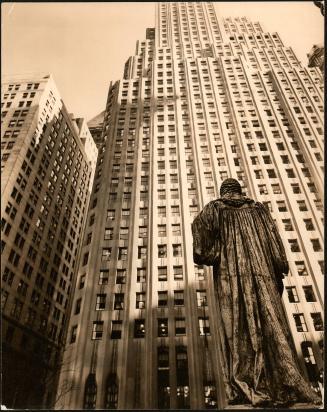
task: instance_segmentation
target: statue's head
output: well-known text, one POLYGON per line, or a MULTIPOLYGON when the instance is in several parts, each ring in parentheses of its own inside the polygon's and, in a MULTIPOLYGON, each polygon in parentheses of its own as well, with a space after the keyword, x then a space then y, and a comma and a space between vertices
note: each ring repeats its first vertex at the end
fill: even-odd
POLYGON ((242 189, 240 184, 237 180, 232 178, 227 178, 229 179, 224 180, 220 188, 220 195, 223 196, 227 194, 242 194, 242 189))

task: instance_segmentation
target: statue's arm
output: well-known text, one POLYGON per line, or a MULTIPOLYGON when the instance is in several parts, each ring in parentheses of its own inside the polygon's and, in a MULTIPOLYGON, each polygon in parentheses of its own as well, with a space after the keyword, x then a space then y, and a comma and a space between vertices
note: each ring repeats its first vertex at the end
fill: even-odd
POLYGON ((217 254, 217 230, 215 222, 217 221, 216 217, 217 211, 210 202, 199 214, 194 220, 192 224, 193 246, 193 259, 196 264, 202 265, 202 264, 210 266, 214 264, 217 254))
POLYGON ((289 266, 286 255, 285 249, 280 235, 277 227, 268 209, 262 205, 263 209, 264 209, 269 228, 270 231, 271 241, 275 243, 277 247, 277 251, 278 255, 275 257, 275 261, 278 271, 280 275, 284 274, 288 274, 289 270, 289 266))

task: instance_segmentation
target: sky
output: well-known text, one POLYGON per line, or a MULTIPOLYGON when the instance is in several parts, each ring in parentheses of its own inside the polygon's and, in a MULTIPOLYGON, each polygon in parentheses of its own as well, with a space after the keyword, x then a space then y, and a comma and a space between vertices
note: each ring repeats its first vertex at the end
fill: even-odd
MULTIPOLYGON (((104 110, 110 81, 116 81, 122 77, 124 65, 129 56, 134 54, 136 41, 145 39, 145 31, 147 27, 155 27, 155 2, 105 2, 63 3, 47 2, 13 3, 2 3, 1 23, 2 45, 1 49, 2 71, 4 75, 38 72, 45 73, 52 73, 62 98, 69 111, 88 120, 104 110)), ((218 1, 214 3, 218 17, 247 17, 253 21, 260 21, 264 31, 278 32, 286 46, 291 46, 300 60, 306 65, 307 61, 306 55, 314 44, 322 44, 324 40, 324 20, 318 8, 314 6, 312 1, 296 1, 224 2, 218 1)))

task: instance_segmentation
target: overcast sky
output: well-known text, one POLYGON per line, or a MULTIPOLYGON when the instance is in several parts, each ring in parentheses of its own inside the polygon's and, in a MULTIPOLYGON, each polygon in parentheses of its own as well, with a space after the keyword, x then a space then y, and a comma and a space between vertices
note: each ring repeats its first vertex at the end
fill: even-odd
MULTIPOLYGON (((52 73, 62 97, 69 111, 88 120, 104 110, 109 82, 121 78, 125 61, 135 52, 136 39, 144 40, 146 27, 154 27, 155 11, 155 3, 146 2, 68 3, 40 2, 42 3, 2 3, 2 74, 10 74, 36 72, 52 73)), ((291 46, 301 61, 307 63, 306 55, 314 44, 323 43, 323 18, 318 8, 314 6, 312 1, 238 2, 220 2, 215 2, 218 17, 245 16, 254 21, 259 21, 265 31, 278 32, 286 46, 291 46)))

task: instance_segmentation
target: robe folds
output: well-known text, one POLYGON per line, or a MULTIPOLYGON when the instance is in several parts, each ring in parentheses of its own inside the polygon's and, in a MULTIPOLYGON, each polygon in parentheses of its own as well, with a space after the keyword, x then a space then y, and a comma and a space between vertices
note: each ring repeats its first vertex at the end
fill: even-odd
POLYGON ((319 403, 319 399, 302 375, 299 367, 295 349, 280 296, 283 289, 282 278, 289 270, 284 248, 279 233, 269 212, 261 203, 239 195, 215 200, 206 205, 192 223, 194 263, 202 265, 213 266, 213 271, 221 347, 223 378, 229 403, 250 403, 254 406, 283 405, 299 402, 312 402, 319 403))

